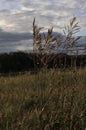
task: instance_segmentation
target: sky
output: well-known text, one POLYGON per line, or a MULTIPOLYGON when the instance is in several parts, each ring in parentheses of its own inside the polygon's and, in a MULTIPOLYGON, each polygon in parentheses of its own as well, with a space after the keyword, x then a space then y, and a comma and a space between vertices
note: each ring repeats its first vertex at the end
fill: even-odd
POLYGON ((31 46, 32 45, 28 45, 28 40, 30 40, 32 31, 32 23, 35 16, 37 24, 38 25, 45 28, 46 29, 49 27, 53 26, 55 31, 57 31, 57 32, 66 25, 67 25, 69 20, 73 17, 77 17, 77 20, 81 28, 79 35, 86 36, 86 0, 0 0, 0 51, 5 51, 14 50, 12 51, 19 50, 24 50, 29 48, 30 50, 31 46))

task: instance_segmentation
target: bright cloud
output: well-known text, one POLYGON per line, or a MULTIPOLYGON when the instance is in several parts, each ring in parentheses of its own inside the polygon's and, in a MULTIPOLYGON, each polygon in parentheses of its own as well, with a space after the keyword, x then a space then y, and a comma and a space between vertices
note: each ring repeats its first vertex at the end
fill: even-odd
POLYGON ((5 29, 6 30, 12 32, 10 31, 21 32, 27 32, 31 30, 33 18, 36 17, 37 21, 39 21, 40 26, 46 26, 44 27, 52 26, 56 27, 56 24, 60 26, 61 26, 67 23, 68 19, 69 19, 74 16, 76 16, 78 19, 82 28, 82 30, 86 30, 86 23, 85 25, 86 17, 85 11, 86 9, 86 0, 82 0, 82 3, 81 0, 62 0, 64 1, 58 0, 46 0, 46 2, 45 2, 42 0, 33 0, 35 1, 29 0, 30 1, 24 0, 0 0, 0 17, 1 21, 0 23, 0 27, 5 29), (14 29, 11 28, 13 27, 14 29), (8 26, 8 28, 6 27, 8 26), (7 23, 7 26, 6 25, 7 23))
POLYGON ((3 27, 1 26, 6 26, 7 25, 5 21, 6 20, 0 20, 0 26, 3 27))
POLYGON ((12 29, 11 28, 13 29, 14 28, 14 24, 12 24, 5 21, 7 20, 0 20, 0 26, 3 30, 7 30, 8 28, 12 29))

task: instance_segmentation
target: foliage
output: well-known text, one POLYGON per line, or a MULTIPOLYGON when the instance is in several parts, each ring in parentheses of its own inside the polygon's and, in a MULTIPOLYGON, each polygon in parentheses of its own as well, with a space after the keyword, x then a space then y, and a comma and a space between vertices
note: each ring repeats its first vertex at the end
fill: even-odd
MULTIPOLYGON (((15 53, 3 54, 5 53, 1 54, 0 55, 0 71, 1 75, 3 73, 14 73, 27 71, 31 71, 33 70, 34 72, 35 68, 37 71, 37 69, 41 69, 43 65, 41 62, 42 58, 41 57, 42 55, 35 53, 31 53, 27 54, 29 53, 19 52, 13 52, 15 53), (35 67, 34 64, 34 63, 33 59, 36 59, 35 63, 35 67)), ((81 55, 75 56, 77 55, 69 56, 65 54, 47 54, 46 56, 46 60, 49 58, 49 57, 53 57, 52 60, 48 61, 48 62, 46 61, 47 64, 47 68, 65 68, 63 69, 74 67, 74 62, 76 59, 76 67, 79 68, 77 67, 82 67, 86 66, 86 55, 81 55)))

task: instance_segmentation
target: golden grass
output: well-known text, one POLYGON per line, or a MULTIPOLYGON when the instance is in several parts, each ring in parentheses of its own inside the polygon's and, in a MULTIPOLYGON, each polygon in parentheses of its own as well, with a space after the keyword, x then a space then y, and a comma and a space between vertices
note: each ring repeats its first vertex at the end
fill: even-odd
POLYGON ((48 128, 47 127, 52 130, 59 130, 57 129, 64 130, 85 130, 86 126, 86 69, 80 69, 76 71, 71 70, 64 70, 66 71, 59 70, 55 70, 51 69, 53 70, 45 70, 47 71, 42 70, 42 71, 36 74, 33 74, 27 73, 24 75, 19 75, 14 77, 8 76, 10 77, 0 77, 0 130, 45 130, 48 128))

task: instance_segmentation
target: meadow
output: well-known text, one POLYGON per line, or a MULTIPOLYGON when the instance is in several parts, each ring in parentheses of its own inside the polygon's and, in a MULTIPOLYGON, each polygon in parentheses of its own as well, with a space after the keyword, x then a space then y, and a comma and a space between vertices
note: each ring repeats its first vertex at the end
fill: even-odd
POLYGON ((46 33, 41 33, 41 28, 37 26, 34 17, 33 24, 33 53, 29 54, 18 52, 20 53, 1 54, 0 57, 0 130, 86 130, 86 55, 81 56, 77 55, 68 56, 67 54, 61 54, 55 53, 63 44, 65 49, 73 49, 74 46, 80 38, 80 36, 73 37, 74 35, 80 28, 76 20, 75 16, 72 20, 71 18, 69 25, 65 27, 64 34, 64 41, 62 35, 58 33, 57 34, 53 33, 53 27, 49 28, 46 33))
POLYGON ((47 70, 49 69, 43 69, 36 74, 28 72, 24 74, 20 74, 15 76, 9 76, 11 75, 4 77, 5 76, 0 76, 0 130, 85 130, 86 128, 86 68, 73 70, 65 69, 64 71, 61 69, 53 69, 47 70))

